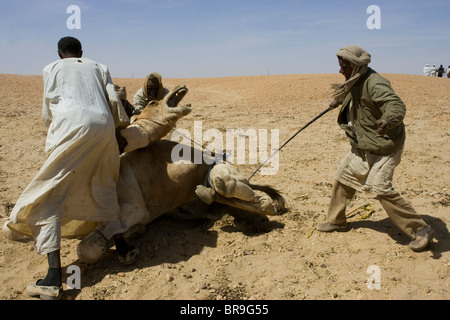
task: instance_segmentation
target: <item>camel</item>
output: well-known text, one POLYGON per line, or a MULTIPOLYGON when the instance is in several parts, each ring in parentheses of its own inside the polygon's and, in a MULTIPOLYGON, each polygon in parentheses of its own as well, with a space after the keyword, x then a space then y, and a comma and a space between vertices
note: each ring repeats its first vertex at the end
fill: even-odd
POLYGON ((80 261, 90 264, 94 263, 103 256, 111 245, 113 237, 121 234, 127 239, 157 218, 197 199, 209 205, 215 202, 243 210, 254 214, 266 216, 282 214, 286 209, 286 203, 284 198, 274 187, 251 184, 233 165, 209 155, 205 156, 202 150, 189 146, 183 146, 191 149, 191 161, 172 159, 172 151, 178 143, 163 138, 174 128, 177 121, 191 112, 192 108, 190 104, 179 105, 189 90, 183 84, 175 88, 161 101, 151 101, 141 114, 130 119, 130 125, 119 132, 126 141, 123 154, 121 156, 120 173, 117 190, 121 210, 120 220, 105 224, 92 232, 81 241, 77 250, 80 261), (192 159, 198 159, 198 153, 202 153, 201 158, 206 160, 197 165, 192 159))
POLYGON ((184 145, 191 150, 192 161, 172 159, 172 150, 180 144, 163 138, 174 128, 179 119, 192 112, 191 104, 179 104, 188 91, 185 85, 175 87, 162 101, 151 101, 141 114, 131 117, 129 125, 119 130, 118 143, 123 152, 120 158, 120 173, 117 186, 117 191, 120 208, 119 220, 101 224, 96 229, 85 236, 78 245, 77 252, 80 262, 92 264, 99 260, 114 243, 113 239, 118 236, 127 239, 157 218, 193 201, 200 200, 209 205, 216 202, 262 216, 279 215, 287 209, 284 197, 272 187, 252 184, 231 164, 213 157, 213 155, 204 155, 202 151, 193 147, 184 145), (192 159, 198 159, 198 153, 202 153, 201 158, 206 160, 198 165, 192 159))

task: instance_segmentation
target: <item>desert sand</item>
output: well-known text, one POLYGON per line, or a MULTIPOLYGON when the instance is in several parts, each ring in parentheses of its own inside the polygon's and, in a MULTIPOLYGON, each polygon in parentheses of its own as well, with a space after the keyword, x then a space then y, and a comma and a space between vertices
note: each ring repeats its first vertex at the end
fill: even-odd
MULTIPOLYGON (((398 74, 384 74, 407 106, 406 123, 407 137, 403 158, 394 175, 394 185, 435 230, 435 238, 427 250, 417 253, 408 248, 409 239, 395 227, 372 194, 358 193, 349 206, 349 212, 369 202, 376 211, 368 218, 353 217, 349 232, 328 234, 314 231, 314 227, 325 220, 334 172, 340 160, 350 148, 344 133, 337 125, 337 109, 327 113, 299 134, 280 151, 278 173, 264 176, 259 172, 251 179, 252 183, 269 184, 280 190, 289 201, 290 210, 284 214, 259 221, 234 217, 233 210, 217 205, 209 207, 208 219, 188 221, 172 217, 161 217, 147 226, 145 234, 131 240, 142 252, 136 264, 126 267, 119 264, 114 247, 95 265, 84 265, 77 260, 76 249, 79 239, 62 240, 62 259, 65 290, 62 299, 69 300, 329 300, 450 300, 450 190, 450 125, 450 79, 398 74), (65 271, 72 264, 81 269, 81 289, 71 289, 66 285, 70 274, 65 271), (371 282, 376 275, 379 284, 371 282)), ((261 76, 185 79, 162 79, 169 90, 180 84, 186 84, 190 91, 183 101, 192 103, 193 112, 181 120, 176 127, 194 133, 194 121, 201 121, 203 133, 209 129, 254 129, 279 130, 279 145, 285 142, 304 125, 327 108, 331 92, 330 83, 343 81, 340 74, 300 74, 261 76)), ((44 147, 47 130, 41 118, 43 84, 42 77, 0 74, 0 228, 4 223, 20 194, 39 170, 45 159, 44 147)), ((0 300, 33 300, 25 293, 27 284, 46 275, 47 257, 35 253, 32 240, 12 241, 0 233, 0 300)), ((115 83, 126 87, 130 102, 144 79, 114 79, 115 83)), ((252 164, 248 162, 237 166, 248 178, 260 164, 252 164)))

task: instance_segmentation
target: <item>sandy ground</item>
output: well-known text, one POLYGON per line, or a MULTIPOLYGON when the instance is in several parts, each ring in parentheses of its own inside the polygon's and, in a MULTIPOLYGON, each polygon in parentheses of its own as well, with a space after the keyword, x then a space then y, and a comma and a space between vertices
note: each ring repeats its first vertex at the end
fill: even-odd
MULTIPOLYGON (((64 269, 64 299, 89 300, 103 299, 176 300, 254 299, 259 300, 329 300, 450 299, 450 227, 449 193, 450 169, 448 157, 450 153, 449 101, 450 79, 407 75, 385 74, 407 106, 406 125, 407 139, 402 162, 396 170, 394 185, 435 230, 435 238, 427 251, 416 253, 409 249, 409 239, 394 226, 372 195, 360 193, 349 206, 349 211, 369 202, 376 210, 369 219, 353 219, 349 232, 326 234, 314 231, 314 227, 325 220, 335 167, 349 149, 349 144, 336 122, 337 110, 329 112, 303 131, 279 152, 279 169, 276 175, 261 175, 259 171, 252 179, 253 183, 270 184, 284 193, 290 202, 290 212, 257 223, 232 216, 234 211, 217 205, 209 209, 210 219, 191 221, 162 217, 149 225, 144 235, 131 241, 141 250, 141 257, 133 266, 120 266, 113 247, 96 265, 84 265, 77 260, 76 249, 79 240, 64 239, 62 245, 62 261, 64 269), (68 289, 67 282, 72 273, 66 274, 66 267, 77 265, 81 271, 81 289, 68 289), (380 280, 378 288, 367 284, 376 277, 380 280)), ((201 121, 203 133, 209 129, 266 129, 269 143, 271 129, 278 129, 280 145, 328 106, 331 82, 343 80, 339 74, 187 79, 164 79, 165 86, 171 89, 180 84, 185 83, 190 90, 184 101, 192 103, 194 111, 177 125, 194 134, 194 121, 201 121)), ((40 117, 43 85, 40 76, 0 75, 0 227, 8 216, 17 199, 44 162, 44 144, 47 131, 40 117)), ((24 289, 28 283, 46 274, 46 257, 35 253, 32 241, 13 242, 0 234, 0 300, 31 300, 24 289)), ((115 83, 126 86, 130 101, 144 79, 114 79, 115 83)), ((247 159, 246 163, 238 165, 240 170, 248 178, 257 167, 247 159)))

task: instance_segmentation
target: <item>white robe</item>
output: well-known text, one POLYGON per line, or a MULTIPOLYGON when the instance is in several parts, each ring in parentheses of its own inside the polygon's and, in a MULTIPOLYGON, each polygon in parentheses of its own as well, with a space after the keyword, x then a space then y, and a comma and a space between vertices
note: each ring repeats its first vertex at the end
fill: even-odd
POLYGON ((10 229, 29 235, 31 234, 29 227, 56 222, 62 223, 62 236, 78 236, 86 234, 96 227, 98 222, 112 221, 118 218, 120 210, 116 190, 120 161, 118 147, 115 136, 115 121, 108 102, 108 93, 114 92, 111 78, 107 67, 85 58, 70 58, 56 61, 43 68, 44 96, 42 118, 49 127, 45 148, 47 159, 38 173, 18 199, 7 222, 10 229), (87 220, 91 223, 81 223, 87 220))

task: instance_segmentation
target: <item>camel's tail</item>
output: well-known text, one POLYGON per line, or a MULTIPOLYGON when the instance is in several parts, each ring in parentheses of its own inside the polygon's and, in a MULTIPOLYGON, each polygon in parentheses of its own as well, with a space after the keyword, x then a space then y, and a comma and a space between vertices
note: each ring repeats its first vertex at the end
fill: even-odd
POLYGON ((286 200, 280 192, 271 186, 267 185, 262 185, 252 184, 250 183, 249 185, 252 189, 260 191, 266 193, 273 200, 273 204, 276 209, 278 214, 282 214, 286 212, 288 209, 286 200))

